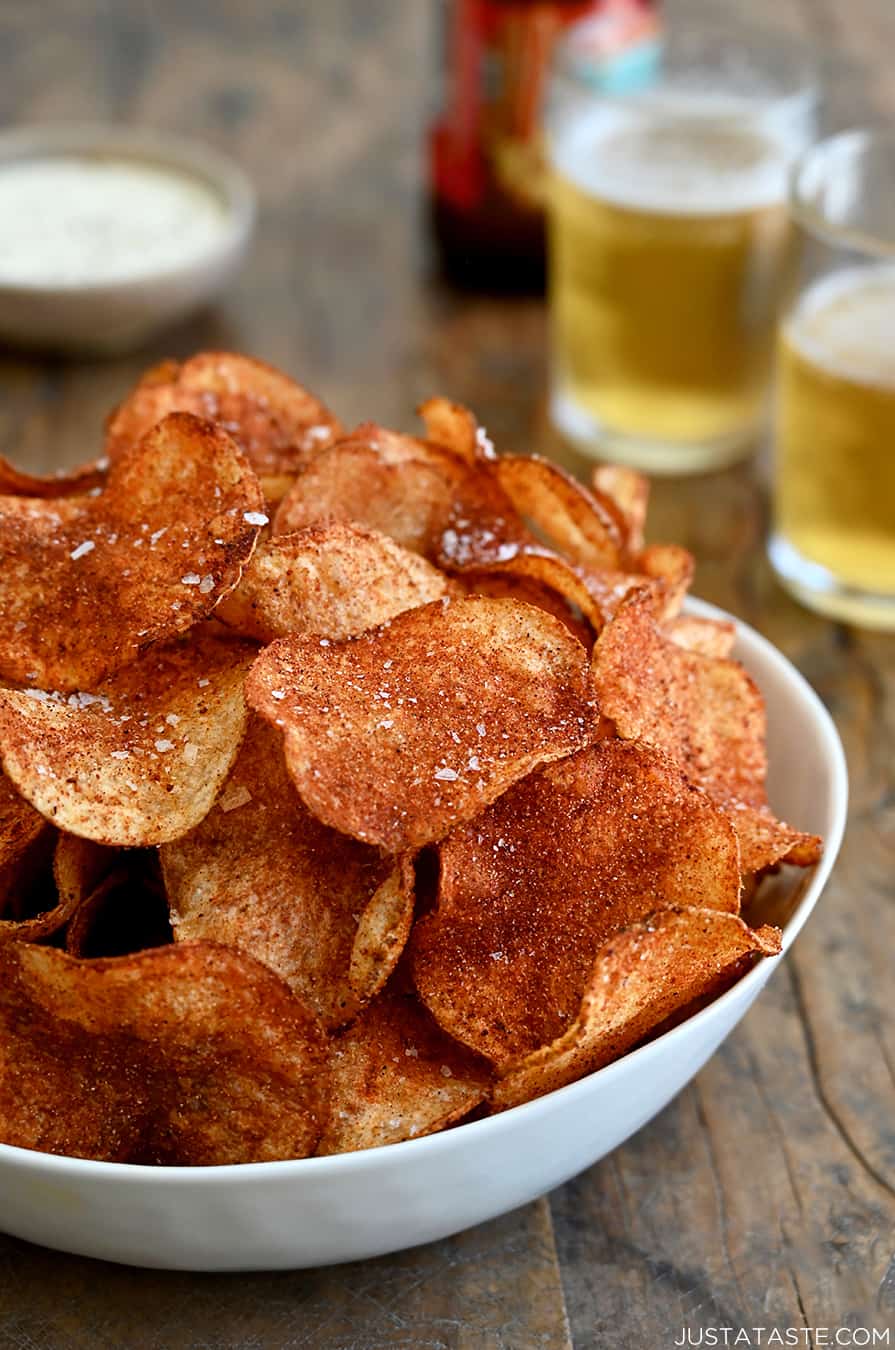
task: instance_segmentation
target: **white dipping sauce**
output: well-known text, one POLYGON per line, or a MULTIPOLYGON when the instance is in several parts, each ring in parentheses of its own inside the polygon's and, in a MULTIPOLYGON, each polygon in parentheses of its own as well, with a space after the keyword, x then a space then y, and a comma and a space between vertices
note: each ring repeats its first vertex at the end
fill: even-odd
POLYGON ((68 155, 0 162, 0 284, 69 287, 136 280, 193 264, 218 242, 228 227, 224 203, 203 180, 175 168, 135 159, 68 155))

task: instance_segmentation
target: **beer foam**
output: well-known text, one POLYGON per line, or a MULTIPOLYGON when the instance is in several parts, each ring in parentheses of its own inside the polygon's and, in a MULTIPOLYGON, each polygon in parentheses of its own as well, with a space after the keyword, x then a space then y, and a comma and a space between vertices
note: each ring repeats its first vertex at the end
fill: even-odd
POLYGON ((880 264, 844 269, 825 278, 810 288, 785 326, 785 338, 790 347, 811 363, 830 373, 863 384, 890 389, 895 388, 895 264, 880 264))
POLYGON ((573 119, 553 143, 553 166, 579 190, 619 207, 666 215, 719 215, 738 214, 779 204, 786 198, 790 149, 781 137, 756 126, 756 103, 718 95, 689 94, 638 99, 629 109, 597 107, 573 119))

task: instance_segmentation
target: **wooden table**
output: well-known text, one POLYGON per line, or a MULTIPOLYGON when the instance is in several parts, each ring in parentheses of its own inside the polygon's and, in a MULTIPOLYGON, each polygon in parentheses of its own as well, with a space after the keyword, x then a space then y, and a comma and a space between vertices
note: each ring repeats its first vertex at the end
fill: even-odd
MULTIPOLYGON (((724 474, 656 486, 652 533, 688 544, 699 560, 696 590, 764 630, 801 667, 833 712, 845 742, 852 775, 851 828, 834 878, 815 917, 753 1011, 693 1084, 655 1121, 603 1163, 527 1209, 428 1248, 351 1267, 271 1275, 199 1276, 136 1271, 58 1255, 0 1236, 0 1347, 317 1347, 610 1348, 664 1350, 688 1328, 888 1326, 895 1321, 895 1028, 891 1010, 895 945, 895 640, 833 625, 802 611, 779 590, 764 559, 765 497, 757 468, 748 466, 724 474)), ((106 118, 181 129, 234 153, 254 175, 264 208, 253 258, 222 306, 135 358, 75 365, 8 355, 0 359, 0 448, 35 470, 83 459, 95 453, 103 414, 151 359, 227 345, 273 360, 320 392, 348 422, 368 417, 411 428, 415 403, 440 391, 476 407, 500 447, 553 450, 543 399, 545 328, 542 304, 457 296, 435 281, 422 215, 421 140, 432 103, 433 7, 419 0, 156 0, 154 4, 108 0, 1 1, 0 6, 0 121, 106 118)), ((827 45, 831 120, 843 125, 895 107, 895 4, 883 0, 754 0, 750 11, 827 45)), ((721 9, 723 0, 680 0, 672 22, 721 9)))

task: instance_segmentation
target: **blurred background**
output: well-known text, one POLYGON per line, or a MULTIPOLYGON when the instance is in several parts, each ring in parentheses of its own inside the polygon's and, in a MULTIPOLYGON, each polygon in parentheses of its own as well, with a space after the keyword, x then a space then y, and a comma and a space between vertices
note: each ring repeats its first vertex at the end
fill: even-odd
MULTIPOLYGON (((144 367, 162 355, 184 355, 205 345, 234 347, 270 360, 321 394, 347 423, 370 417, 411 426, 413 405, 430 393, 441 392, 474 405, 501 447, 544 448, 545 313, 540 299, 500 300, 457 292, 441 280, 428 217, 427 135, 441 102, 443 6, 436 0, 261 0, 251 5, 207 0, 43 0, 0 5, 0 117, 4 123, 108 121, 186 133, 232 155, 251 176, 261 201, 258 227, 247 263, 215 311, 165 335, 137 356, 94 364, 4 356, 0 365, 0 437, 35 469, 92 455, 102 415, 144 367)), ((866 98, 892 98, 882 65, 865 70, 856 50, 884 49, 893 37, 895 14, 886 3, 877 7, 878 33, 853 32, 844 7, 829 0, 782 0, 764 7, 775 25, 818 41, 837 57, 831 114, 839 124, 856 119, 866 98)), ((666 0, 662 15, 668 28, 743 13, 735 0, 666 0)))

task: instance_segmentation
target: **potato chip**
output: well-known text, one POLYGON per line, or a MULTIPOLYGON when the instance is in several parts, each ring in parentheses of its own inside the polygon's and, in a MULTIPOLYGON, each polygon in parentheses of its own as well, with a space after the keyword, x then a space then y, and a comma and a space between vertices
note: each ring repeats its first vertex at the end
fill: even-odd
POLYGON ((158 871, 158 861, 154 850, 130 850, 118 854, 118 863, 86 897, 71 917, 65 936, 65 950, 71 955, 83 958, 115 957, 170 944, 173 940, 165 894, 158 871))
POLYGON ((526 599, 525 587, 533 588, 538 597, 535 603, 560 617, 580 637, 583 630, 585 645, 591 646, 593 635, 602 627, 603 619, 600 607, 592 592, 589 580, 583 577, 581 569, 575 568, 560 556, 544 552, 523 552, 504 561, 493 562, 483 568, 466 568, 459 574, 463 584, 468 590, 482 594, 501 594, 499 582, 507 588, 504 593, 512 595, 514 584, 518 589, 519 598, 526 599), (585 622, 569 623, 566 616, 580 614, 585 622))
POLYGON ((574 1019, 596 951, 613 933, 658 908, 685 903, 697 895, 704 907, 737 913, 740 887, 737 840, 726 816, 665 757, 644 746, 606 739, 523 780, 471 823, 453 832, 440 846, 441 876, 436 909, 417 923, 411 944, 413 977, 421 998, 446 1032, 500 1065, 559 1037, 574 1019))
POLYGON ((461 404, 452 404, 449 398, 429 398, 416 409, 423 419, 428 439, 437 445, 442 445, 468 464, 479 464, 484 460, 497 458, 491 437, 479 423, 477 417, 461 404))
POLYGON ((209 944, 174 946, 115 959, 80 961, 52 948, 8 942, 0 947, 0 1140, 10 1145, 70 1156, 118 1162, 170 1165, 214 1165, 303 1157, 313 1152, 326 1124, 329 1106, 325 1040, 315 1019, 274 973, 242 954, 209 944))
POLYGON ((591 483, 593 490, 601 496, 610 498, 623 518, 625 529, 625 545, 628 553, 636 554, 643 548, 644 532, 650 493, 649 479, 635 470, 618 464, 600 464, 593 469, 591 483))
POLYGON ((6 925, 0 924, 0 940, 5 936, 24 941, 41 941, 58 933, 67 926, 120 856, 118 850, 104 848, 92 842, 56 832, 32 807, 26 806, 42 824, 44 829, 36 865, 28 879, 28 886, 20 891, 20 899, 25 901, 24 909, 20 903, 18 921, 9 921, 6 925))
POLYGON ((239 585, 219 606, 214 616, 242 635, 267 643, 294 632, 339 639, 351 637, 409 610, 452 593, 452 583, 423 558, 405 549, 386 536, 360 525, 333 523, 266 540, 258 547, 239 585))
POLYGON ((5 939, 35 940, 48 935, 64 924, 67 916, 58 912, 59 907, 48 896, 49 907, 40 915, 28 914, 28 897, 40 886, 52 855, 53 829, 18 793, 6 777, 0 774, 0 943, 5 939))
POLYGON ((588 742, 596 715, 587 678, 585 651, 554 616, 522 603, 476 596, 435 603, 397 616, 390 624, 342 643, 299 637, 281 639, 259 655, 245 684, 248 703, 283 731, 287 768, 306 805, 323 823, 393 853, 441 839, 455 825, 469 819, 539 764, 560 758, 588 742))
POLYGON ((654 545, 628 557, 620 541, 625 529, 619 509, 610 502, 608 506, 550 462, 528 457, 504 457, 478 474, 472 475, 457 489, 446 527, 443 531, 435 560, 448 571, 460 575, 466 585, 492 574, 527 578, 549 588, 583 616, 596 634, 629 592, 651 583, 657 615, 668 619, 678 613, 693 574, 694 560, 687 550, 673 545, 654 545))
POLYGON ((590 491, 553 462, 534 456, 503 456, 495 462, 494 470, 498 482, 520 516, 538 531, 548 545, 564 555, 573 563, 596 568, 617 568, 622 561, 622 547, 625 529, 622 515, 610 500, 590 491))
MULTIPOLYGON (((581 615, 576 604, 562 590, 567 579, 569 593, 575 595, 582 594, 577 589, 580 583, 573 569, 563 563, 563 570, 553 571, 553 564, 563 560, 548 558, 544 560, 537 555, 520 555, 505 565, 497 564, 487 568, 466 570, 459 575, 459 583, 467 593, 526 602, 544 610, 558 618, 589 652, 593 644, 594 630, 590 623, 581 615)), ((588 592, 583 588, 583 598, 586 604, 592 605, 588 592)))
POLYGON ((486 1062, 451 1040, 420 1005, 412 989, 394 982, 367 1007, 353 1025, 334 1039, 331 1056, 332 1080, 332 1109, 329 1123, 317 1151, 324 1155, 380 1146, 430 1134, 454 1124, 486 1099, 492 1075, 486 1062))
MULTIPOLYGON (((522 551, 504 561, 492 562, 480 569, 465 568, 458 574, 466 588, 486 594, 500 594, 499 590, 488 586, 488 578, 514 579, 547 589, 552 599, 545 603, 543 595, 535 602, 564 618, 569 607, 584 620, 585 644, 590 648, 593 638, 614 614, 623 599, 637 589, 648 586, 652 597, 652 606, 658 618, 677 616, 693 569, 690 555, 669 546, 659 546, 655 555, 642 554, 646 568, 655 567, 656 575, 652 579, 647 572, 633 573, 573 565, 561 556, 543 549, 522 551)), ((571 628, 580 636, 582 627, 580 622, 571 628)))
POLYGON ((434 557, 460 485, 470 472, 461 459, 446 449, 366 423, 306 464, 277 510, 274 522, 275 536, 331 521, 352 522, 377 530, 412 552, 434 557))
POLYGON ((494 445, 471 411, 442 397, 434 397, 425 401, 417 410, 424 423, 428 440, 450 450, 466 463, 470 465, 495 457, 494 445))
POLYGON ((253 550, 261 521, 261 493, 257 481, 227 433, 183 413, 167 418, 113 467, 101 495, 50 500, 0 497, 0 609, 5 617, 0 633, 0 677, 18 683, 65 691, 92 690, 107 675, 134 660, 143 648, 184 631, 203 618, 236 583, 253 550))
POLYGON ((658 912, 617 934, 599 950, 576 1018, 561 1037, 508 1066, 493 1091, 493 1109, 505 1109, 569 1084, 619 1057, 694 1001, 719 994, 758 959, 780 952, 780 931, 766 926, 753 932, 735 915, 704 908, 676 908, 658 912))
POLYGON ((413 872, 409 861, 384 860, 378 851, 328 828, 312 816, 294 790, 284 767, 279 734, 259 718, 253 718, 235 765, 213 809, 190 835, 162 847, 160 857, 176 940, 202 939, 237 947, 274 969, 330 1028, 348 1021, 384 984, 406 944, 413 915, 413 872))
POLYGON ((489 567, 504 567, 510 562, 528 554, 557 556, 525 523, 497 479, 496 466, 485 464, 477 471, 468 472, 454 487, 452 500, 435 545, 434 560, 451 573, 489 567))
POLYGON ((765 747, 766 725, 763 699, 753 680, 738 663, 684 649, 661 633, 651 612, 652 600, 647 591, 637 591, 624 600, 613 620, 604 628, 593 651, 593 671, 602 712, 614 721, 620 736, 652 744, 680 763, 690 780, 705 789, 730 817, 739 838, 743 873, 758 871, 781 860, 809 866, 819 857, 820 841, 776 820, 767 803, 765 784, 767 765, 765 747))
POLYGON ((0 496, 18 496, 48 499, 82 495, 95 492, 104 486, 109 466, 107 459, 84 464, 75 468, 45 475, 34 475, 15 466, 0 454, 0 496))
POLYGON ((241 683, 257 649, 241 642, 197 638, 191 643, 160 646, 104 683, 95 693, 64 696, 36 690, 0 690, 0 755, 4 771, 22 795, 59 828, 106 845, 145 846, 180 837, 205 817, 236 755, 247 719, 241 683))
POLYGON ((736 631, 734 623, 724 620, 717 620, 689 614, 685 614, 674 618, 664 626, 664 631, 668 638, 684 649, 718 659, 730 657, 736 639, 736 631))
POLYGON ((166 415, 176 411, 189 412, 220 424, 242 448, 260 480, 268 501, 280 500, 301 464, 340 433, 339 420, 313 395, 277 369, 261 361, 227 352, 199 353, 181 365, 170 360, 148 372, 106 422, 106 452, 115 460, 166 415))
POLYGON ((644 549, 635 560, 636 573, 641 573, 653 583, 656 599, 654 610, 657 618, 667 621, 673 619, 679 614, 694 574, 695 560, 688 550, 676 545, 651 545, 644 549))
POLYGON ((56 838, 53 860, 53 875, 60 902, 72 914, 84 903, 118 862, 121 857, 120 850, 102 845, 75 835, 59 833, 56 838))

